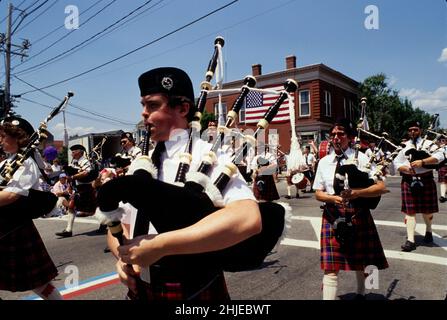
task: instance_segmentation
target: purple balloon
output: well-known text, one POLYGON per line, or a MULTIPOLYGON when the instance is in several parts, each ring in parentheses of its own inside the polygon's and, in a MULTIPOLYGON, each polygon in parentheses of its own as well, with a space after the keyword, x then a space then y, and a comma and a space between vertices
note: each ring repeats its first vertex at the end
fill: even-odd
POLYGON ((50 162, 57 158, 58 153, 56 148, 52 146, 49 146, 45 148, 43 152, 43 156, 44 156, 46 160, 50 162))

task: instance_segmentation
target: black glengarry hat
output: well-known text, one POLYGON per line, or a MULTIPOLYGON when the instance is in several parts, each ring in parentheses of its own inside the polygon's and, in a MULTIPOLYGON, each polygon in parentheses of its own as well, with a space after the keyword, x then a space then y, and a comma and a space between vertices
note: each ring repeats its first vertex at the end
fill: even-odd
POLYGON ((138 80, 140 91, 140 95, 143 96, 158 93, 163 93, 169 96, 184 96, 188 98, 194 103, 194 92, 192 82, 188 75, 183 70, 172 67, 162 67, 160 68, 156 68, 141 74, 138 80))
POLYGON ((132 133, 129 132, 125 132, 121 135, 121 139, 128 139, 130 141, 134 141, 134 139, 132 133))
POLYGON ((337 126, 343 127, 344 128, 347 135, 350 136, 355 136, 357 133, 356 129, 352 121, 346 118, 339 118, 335 121, 334 126, 334 127, 337 126))
POLYGON ((26 120, 22 118, 15 116, 9 116, 0 122, 0 126, 7 123, 17 128, 21 129, 29 136, 31 136, 35 131, 31 124, 26 120))
POLYGON ((70 147, 71 152, 72 151, 76 150, 80 150, 85 152, 86 150, 86 148, 82 145, 80 144, 76 144, 70 147))
POLYGON ((409 128, 414 127, 416 127, 421 128, 421 124, 420 121, 415 120, 410 122, 409 122, 407 127, 409 128))

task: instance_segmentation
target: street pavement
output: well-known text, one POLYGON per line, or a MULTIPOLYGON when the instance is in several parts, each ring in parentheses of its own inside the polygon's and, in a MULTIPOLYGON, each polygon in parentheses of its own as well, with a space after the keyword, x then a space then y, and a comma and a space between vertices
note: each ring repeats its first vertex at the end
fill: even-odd
MULTIPOLYGON (((400 177, 388 177, 387 184, 390 193, 384 195, 373 215, 390 267, 379 271, 372 288, 367 290, 367 300, 440 300, 446 298, 447 282, 447 203, 440 203, 440 212, 434 216, 433 227, 434 244, 426 245, 422 240, 426 229, 421 216, 417 215, 416 242, 418 246, 416 250, 410 253, 402 252, 400 246, 405 242, 406 232, 400 207, 400 177)), ((316 201, 313 193, 301 193, 301 198, 288 200, 282 198, 286 193, 286 183, 282 177, 277 185, 283 202, 287 202, 293 209, 291 225, 282 241, 267 258, 260 269, 235 273, 226 273, 228 288, 233 299, 240 300, 321 300, 321 284, 323 273, 320 268, 319 241, 321 218, 320 203, 316 201)), ((65 217, 57 218, 36 219, 35 223, 59 272, 54 284, 62 291, 65 299, 82 300, 122 300, 126 293, 125 287, 118 282, 115 269, 115 258, 109 253, 103 253, 106 246, 105 235, 95 233, 99 225, 92 217, 76 219, 73 238, 58 239, 54 233, 63 229, 66 224, 65 217)), ((339 275, 338 295, 340 300, 348 300, 353 298, 356 288, 355 273, 342 271, 339 275)), ((31 291, 16 293, 0 291, 0 298, 4 300, 31 299, 36 298, 31 291)))

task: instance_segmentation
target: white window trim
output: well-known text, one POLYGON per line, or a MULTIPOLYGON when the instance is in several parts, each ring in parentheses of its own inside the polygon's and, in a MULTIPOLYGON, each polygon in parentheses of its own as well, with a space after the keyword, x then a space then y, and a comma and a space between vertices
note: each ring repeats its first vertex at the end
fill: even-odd
POLYGON ((332 113, 331 93, 329 91, 325 90, 324 91, 324 100, 325 112, 325 116, 326 116, 330 117, 332 113), (328 101, 327 97, 328 98, 329 96, 329 101, 328 101))
POLYGON ((299 116, 302 117, 310 117, 311 115, 311 107, 310 90, 306 89, 307 90, 301 90, 298 92, 299 100, 299 116), (301 109, 302 102, 301 101, 301 93, 303 92, 307 92, 308 94, 308 100, 307 104, 309 105, 309 113, 307 114, 302 114, 301 109))

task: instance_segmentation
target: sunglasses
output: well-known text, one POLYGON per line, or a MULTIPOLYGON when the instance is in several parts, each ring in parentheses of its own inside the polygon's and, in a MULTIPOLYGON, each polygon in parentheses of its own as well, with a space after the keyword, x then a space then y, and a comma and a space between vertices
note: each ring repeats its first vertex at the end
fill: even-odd
POLYGON ((121 144, 125 144, 129 141, 125 140, 120 141, 121 144))
POLYGON ((335 133, 331 133, 330 136, 331 138, 332 136, 332 138, 336 136, 338 137, 342 137, 346 136, 346 133, 344 132, 339 132, 335 133))
POLYGON ((407 131, 412 132, 417 132, 421 129, 415 128, 414 129, 410 129, 407 131))

